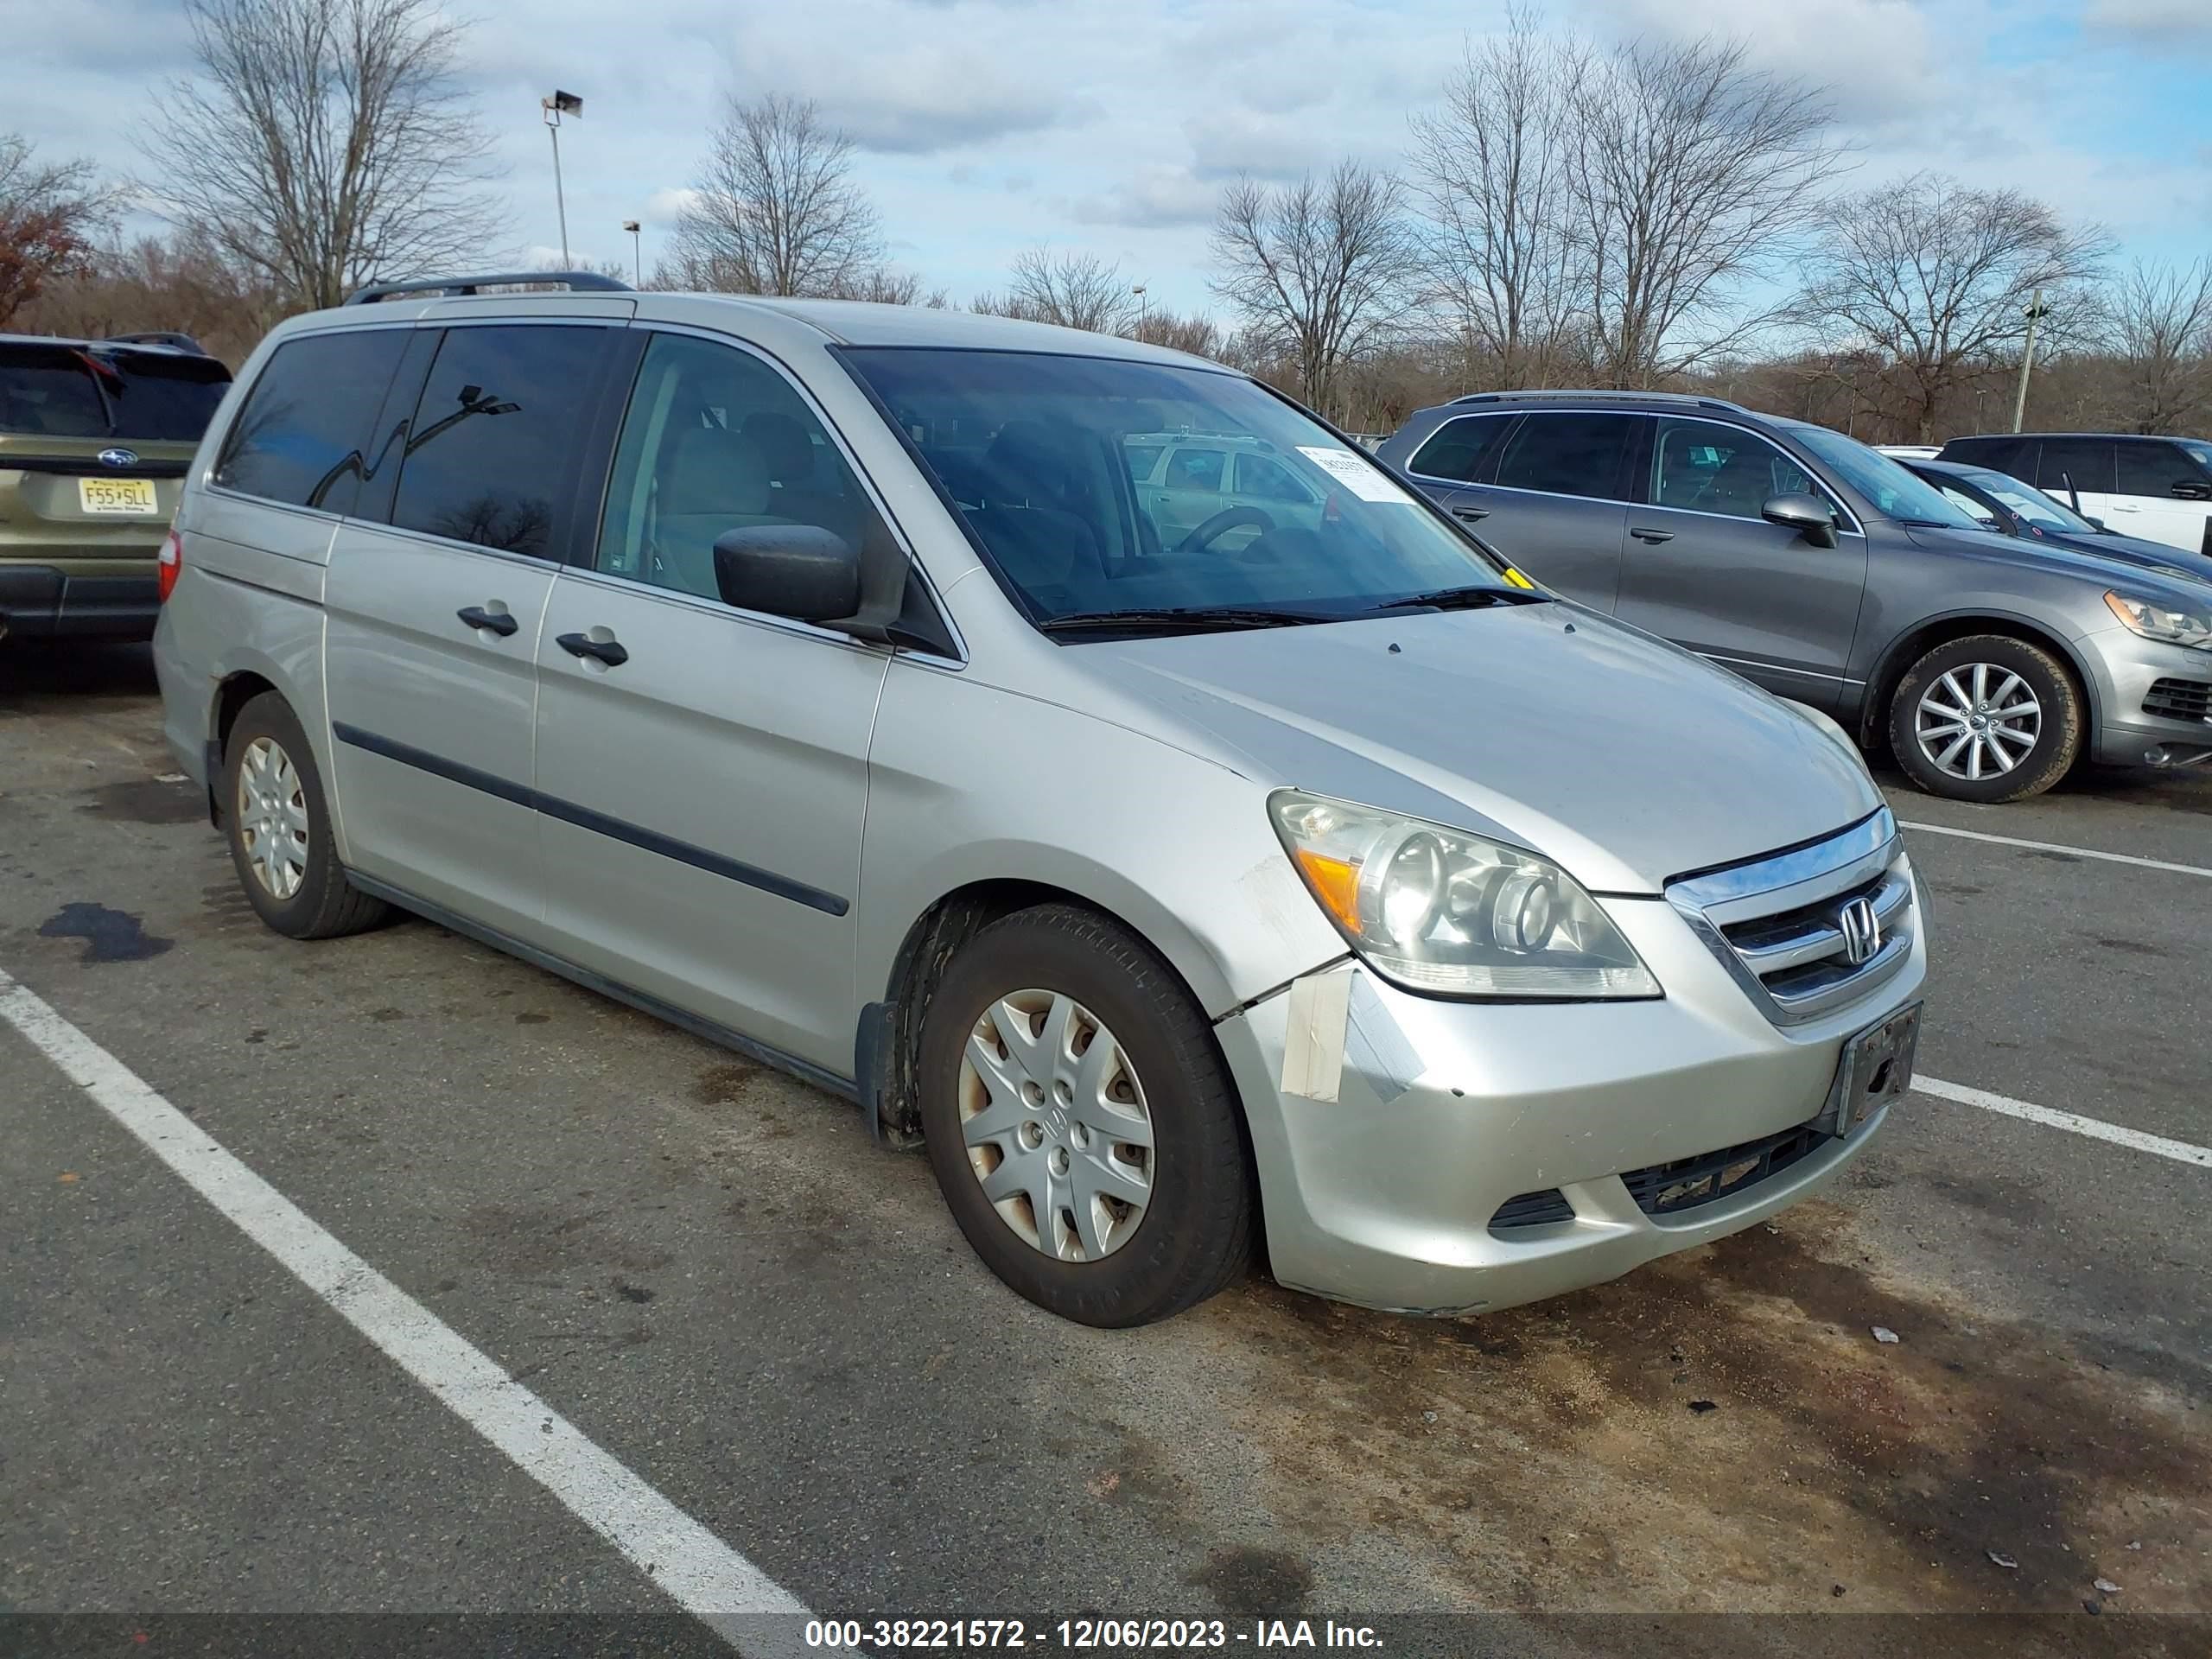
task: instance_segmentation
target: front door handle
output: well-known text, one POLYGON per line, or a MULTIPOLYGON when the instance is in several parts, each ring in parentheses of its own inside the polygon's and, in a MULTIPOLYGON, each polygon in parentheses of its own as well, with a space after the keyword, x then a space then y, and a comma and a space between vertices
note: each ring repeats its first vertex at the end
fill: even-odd
POLYGON ((1470 522, 1477 522, 1489 516, 1491 511, 1488 508, 1465 505, 1455 505, 1451 510, 1454 516, 1470 522))
POLYGON ((628 660, 629 653, 624 646, 613 639, 596 640, 582 632, 570 632, 557 636, 556 643, 571 654, 579 658, 590 657, 610 667, 620 665, 628 660))
POLYGON ((470 606, 456 611, 457 618, 472 628, 489 631, 502 637, 510 637, 518 632, 519 625, 516 618, 505 611, 493 612, 480 607, 470 606))
POLYGON ((1672 539, 1675 533, 1656 528, 1630 528, 1630 534, 1637 539, 1652 544, 1661 543, 1672 539))

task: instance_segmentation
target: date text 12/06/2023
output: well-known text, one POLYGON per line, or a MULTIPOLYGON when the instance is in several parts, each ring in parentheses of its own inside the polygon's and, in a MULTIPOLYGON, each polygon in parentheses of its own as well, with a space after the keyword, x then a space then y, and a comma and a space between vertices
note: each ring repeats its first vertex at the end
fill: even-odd
POLYGON ((1269 1619, 1255 1621, 1248 1628, 1217 1619, 1154 1619, 1089 1617, 1056 1621, 1002 1618, 863 1620, 809 1619, 804 1637, 809 1648, 899 1649, 1037 1649, 1086 1651, 1323 1649, 1376 1650, 1382 1639, 1372 1627, 1325 1620, 1269 1619))

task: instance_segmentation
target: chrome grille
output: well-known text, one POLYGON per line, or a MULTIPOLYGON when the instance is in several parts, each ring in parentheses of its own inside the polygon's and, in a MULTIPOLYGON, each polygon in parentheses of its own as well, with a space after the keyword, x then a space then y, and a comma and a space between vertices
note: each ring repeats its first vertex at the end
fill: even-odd
POLYGON ((1804 1022, 1864 997, 1902 968, 1910 953, 1915 918, 1915 889, 1892 815, 1886 806, 1860 823, 1818 842, 1673 881, 1665 890, 1670 903, 1770 1018, 1781 1026, 1804 1022))

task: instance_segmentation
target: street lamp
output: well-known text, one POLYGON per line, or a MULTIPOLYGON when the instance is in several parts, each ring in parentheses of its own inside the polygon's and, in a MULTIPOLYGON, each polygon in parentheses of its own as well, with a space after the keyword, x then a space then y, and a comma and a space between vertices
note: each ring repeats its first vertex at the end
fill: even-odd
POLYGON ((2034 290, 2030 306, 2026 309, 2027 328, 2019 382, 2017 394, 2012 429, 2017 434, 2022 429, 2030 375, 2033 360, 2037 323, 2050 313, 2043 302, 2042 290, 2039 286, 2034 290))
POLYGON ((1144 283, 1134 284, 1130 292, 1140 302, 1140 317, 1138 327, 1140 337, 1148 316, 1147 289, 1144 283))
POLYGON ((639 221, 632 219, 623 221, 623 230, 633 237, 633 278, 635 285, 642 287, 641 269, 641 226, 639 221))
POLYGON ((579 96, 558 89, 541 100, 543 117, 551 139, 563 268, 570 262, 565 218, 565 201, 561 171, 558 137, 562 117, 568 114, 581 118, 582 102, 579 96))

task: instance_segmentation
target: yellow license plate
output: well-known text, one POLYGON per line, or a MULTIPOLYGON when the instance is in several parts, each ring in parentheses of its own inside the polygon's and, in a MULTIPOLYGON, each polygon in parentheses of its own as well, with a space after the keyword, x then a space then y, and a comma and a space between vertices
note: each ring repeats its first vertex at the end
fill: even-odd
POLYGON ((95 514, 148 515, 158 513, 155 483, 149 480, 81 478, 78 484, 80 505, 85 512, 95 514))

